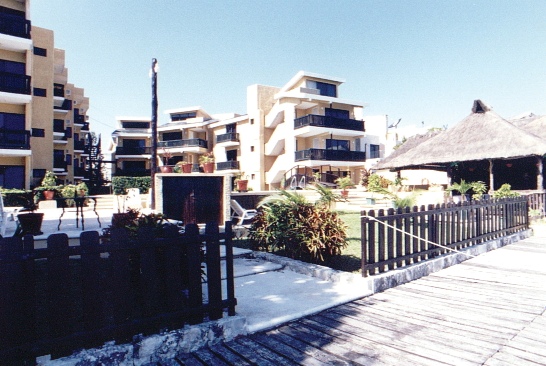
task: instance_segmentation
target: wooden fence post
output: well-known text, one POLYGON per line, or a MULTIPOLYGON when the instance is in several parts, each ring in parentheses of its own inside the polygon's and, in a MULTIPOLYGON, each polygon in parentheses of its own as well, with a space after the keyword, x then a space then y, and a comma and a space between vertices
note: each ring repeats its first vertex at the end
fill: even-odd
MULTIPOLYGON (((189 286, 188 291, 189 292, 188 303, 190 310, 198 309, 202 309, 202 297, 201 274, 201 241, 199 237, 199 227, 195 224, 188 224, 185 229, 185 233, 188 240, 188 253, 187 257, 188 279, 189 286)), ((192 312, 187 321, 191 324, 197 324, 203 322, 203 311, 196 312, 192 312)))
POLYGON ((212 320, 220 319, 222 316, 222 302, 221 279, 220 257, 219 238, 219 228, 217 222, 208 222, 205 230, 206 238, 206 251, 207 273, 208 300, 210 309, 209 314, 209 318, 212 320))
POLYGON ((233 242, 232 238, 233 238, 232 221, 225 221, 225 248, 226 256, 225 254, 226 276, 226 282, 227 297, 229 302, 228 307, 228 315, 232 316, 236 315, 235 309, 236 301, 235 295, 234 272, 233 242))

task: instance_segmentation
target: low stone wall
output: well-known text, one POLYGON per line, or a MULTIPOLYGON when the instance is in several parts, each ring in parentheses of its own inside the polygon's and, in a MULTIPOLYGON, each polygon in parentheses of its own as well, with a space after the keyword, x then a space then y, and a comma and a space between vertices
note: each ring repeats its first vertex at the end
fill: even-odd
POLYGON ((412 281, 443 269, 460 263, 472 258, 467 255, 476 256, 516 242, 531 237, 533 230, 528 228, 527 230, 515 233, 511 235, 488 241, 481 244, 470 247, 460 250, 460 253, 455 253, 445 254, 436 258, 417 263, 412 265, 393 270, 377 275, 369 276, 372 293, 381 292, 393 287, 412 281))

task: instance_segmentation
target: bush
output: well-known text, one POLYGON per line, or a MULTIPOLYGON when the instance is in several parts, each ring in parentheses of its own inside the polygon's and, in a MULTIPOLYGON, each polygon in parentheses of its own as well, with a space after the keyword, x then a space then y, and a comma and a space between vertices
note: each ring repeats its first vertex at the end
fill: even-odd
POLYGON ((32 195, 32 191, 27 190, 15 189, 7 189, 1 188, 1 192, 3 199, 4 206, 11 207, 27 207, 29 204, 29 200, 32 195))
POLYGON ((505 183, 497 190, 493 192, 493 198, 498 199, 515 197, 519 197, 521 195, 517 192, 515 192, 511 190, 511 185, 507 183, 505 183))
POLYGON ((122 195, 127 193, 126 190, 130 188, 138 188, 141 194, 147 194, 151 186, 151 177, 131 177, 117 176, 112 178, 113 193, 117 195, 122 195))
POLYGON ((342 249, 346 248, 346 226, 340 219, 336 213, 331 211, 323 204, 315 205, 310 203, 301 195, 281 190, 279 196, 269 197, 260 203, 259 210, 251 226, 249 237, 255 250, 260 250, 270 252, 279 251, 288 257, 313 263, 319 263, 327 261, 331 258, 341 254, 342 249))
POLYGON ((386 189, 391 185, 394 183, 388 179, 383 177, 378 174, 374 173, 375 174, 371 174, 368 178, 368 183, 367 187, 370 192, 378 192, 382 191, 386 189))

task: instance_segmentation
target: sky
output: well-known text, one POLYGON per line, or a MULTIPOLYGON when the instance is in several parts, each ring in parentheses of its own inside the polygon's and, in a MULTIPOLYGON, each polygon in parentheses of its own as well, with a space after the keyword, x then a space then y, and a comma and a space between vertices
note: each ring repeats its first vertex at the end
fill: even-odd
POLYGON ((151 117, 151 80, 149 76, 152 59, 157 58, 160 67, 158 77, 159 125, 169 122, 165 110, 199 105, 210 114, 231 112, 246 114, 246 86, 258 84, 282 87, 300 70, 345 79, 338 91, 339 97, 367 104, 364 115, 388 115, 391 122, 402 119, 400 126, 452 126, 469 114, 474 100, 481 99, 506 118, 525 113, 546 114, 546 0, 456 0, 400 0, 378 1, 283 0, 197 1, 169 0, 31 0, 31 25, 54 30, 56 47, 64 49, 69 82, 85 89, 85 95, 90 98, 89 116, 92 129, 108 140, 116 126, 116 116, 151 117))

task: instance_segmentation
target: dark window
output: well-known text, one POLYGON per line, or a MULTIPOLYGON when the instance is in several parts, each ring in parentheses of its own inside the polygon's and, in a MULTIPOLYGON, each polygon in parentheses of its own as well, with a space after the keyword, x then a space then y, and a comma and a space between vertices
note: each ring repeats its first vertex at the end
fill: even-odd
POLYGON ((254 119, 250 119, 250 124, 253 125, 254 123, 254 119))
POLYGON ((324 96, 337 97, 336 85, 327 83, 320 82, 316 82, 316 87, 319 91, 319 94, 324 96))
POLYGON ((253 151, 254 153, 254 148, 255 150, 254 146, 249 147, 252 148, 250 149, 252 153, 253 151))
POLYGON ((178 132, 168 132, 164 133, 163 132, 162 141, 166 141, 181 140, 182 138, 182 132, 180 131, 178 132))
POLYGON ((25 63, 16 62, 12 61, 4 60, 0 60, 0 72, 2 72, 21 75, 26 75, 26 67, 25 63))
POLYGON ((238 132, 236 130, 236 125, 235 123, 233 124, 226 125, 226 133, 234 133, 238 132))
POLYGON ((226 151, 226 155, 227 161, 236 161, 237 159, 237 151, 236 149, 234 150, 228 150, 226 151))
POLYGON ((349 119, 350 116, 349 111, 345 110, 336 109, 332 108, 326 108, 325 111, 325 116, 335 117, 338 118, 345 119, 349 119))
POLYGON ((378 145, 370 144, 370 157, 371 159, 376 158, 380 158, 380 145, 378 145))
POLYGON ((45 129, 32 128, 31 133, 32 137, 45 137, 45 129))
POLYGON ((326 149, 329 150, 337 150, 350 151, 350 144, 349 140, 343 140, 327 139, 326 142, 326 149))
POLYGON ((42 178, 44 177, 46 173, 46 169, 33 169, 33 178, 42 178))
POLYGON ((171 121, 181 121, 192 118, 195 118, 197 114, 196 112, 188 112, 186 113, 181 113, 171 114, 171 121))
POLYGON ((10 130, 25 130, 25 114, 4 113, 0 113, 0 128, 10 130))
POLYGON ((150 122, 122 122, 122 127, 125 128, 146 129, 149 129, 150 127, 150 122))
POLYGON ((47 96, 47 90, 42 88, 33 88, 33 94, 34 96, 45 97, 47 96))
POLYGON ((144 147, 145 147, 145 140, 143 139, 127 139, 123 140, 123 147, 131 148, 144 147))
POLYGON ((25 166, 0 166, 0 185, 4 188, 16 188, 23 189, 25 185, 25 166))
POLYGON ((34 46, 34 54, 38 56, 48 57, 47 56, 47 49, 42 48, 34 46))
POLYGON ((72 165, 72 156, 71 154, 67 154, 66 153, 65 158, 67 165, 72 165))
POLYGON ((72 138, 72 127, 66 127, 65 133, 65 137, 68 138, 72 138))
POLYGON ((140 170, 144 171, 146 166, 146 162, 144 161, 123 161, 123 169, 125 169, 132 170, 132 169, 136 170, 140 170))

